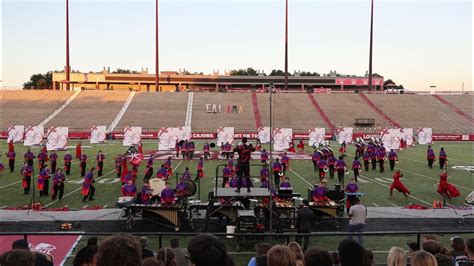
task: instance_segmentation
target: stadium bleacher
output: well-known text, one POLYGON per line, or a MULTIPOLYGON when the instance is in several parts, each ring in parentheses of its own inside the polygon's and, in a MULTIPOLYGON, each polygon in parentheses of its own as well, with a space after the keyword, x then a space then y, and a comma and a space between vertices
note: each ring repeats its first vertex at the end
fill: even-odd
POLYGON ((440 97, 444 98, 446 101, 450 103, 458 109, 466 114, 472 118, 474 109, 473 107, 474 105, 474 95, 470 94, 468 95, 441 95, 440 97))

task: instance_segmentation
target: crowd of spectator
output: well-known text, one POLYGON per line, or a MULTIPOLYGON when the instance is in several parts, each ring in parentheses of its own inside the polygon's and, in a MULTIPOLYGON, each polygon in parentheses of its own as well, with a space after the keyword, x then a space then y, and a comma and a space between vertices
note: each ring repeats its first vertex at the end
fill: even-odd
MULTIPOLYGON (((169 247, 160 248, 156 253, 148 249, 148 239, 144 237, 137 238, 131 235, 121 234, 109 236, 98 244, 97 238, 92 237, 88 240, 87 245, 77 252, 73 262, 74 266, 96 265, 101 266, 184 266, 188 265, 201 266, 219 265, 226 266, 236 265, 228 252, 224 243, 216 237, 210 234, 202 234, 195 237, 188 243, 187 249, 179 247, 179 238, 171 238, 169 247)), ((287 245, 273 245, 266 243, 258 243, 256 256, 252 257, 247 266, 331 266, 335 265, 348 266, 369 266, 374 265, 374 256, 372 252, 364 248, 358 241, 351 239, 345 239, 339 243, 337 252, 331 252, 318 247, 309 248, 305 253, 297 242, 292 242, 287 245)), ((438 242, 435 236, 428 235, 424 238, 420 246, 416 243, 406 243, 410 251, 406 252, 403 248, 393 247, 389 250, 386 261, 387 266, 463 266, 474 265, 474 238, 470 238, 466 242, 460 237, 451 237, 451 246, 447 247, 438 242)), ((21 239, 12 243, 12 250, 0 255, 0 266, 33 266, 54 265, 53 258, 45 254, 30 251, 28 241, 21 239)))

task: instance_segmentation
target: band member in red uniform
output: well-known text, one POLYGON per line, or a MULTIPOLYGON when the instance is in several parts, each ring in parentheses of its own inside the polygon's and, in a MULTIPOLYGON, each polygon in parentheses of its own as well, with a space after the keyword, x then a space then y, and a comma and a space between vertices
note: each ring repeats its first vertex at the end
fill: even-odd
POLYGON ((144 184, 141 190, 141 203, 144 204, 148 203, 153 196, 152 192, 153 190, 150 185, 148 180, 146 180, 145 179, 144 184))
POLYGON ((439 163, 440 169, 445 169, 445 166, 447 166, 447 157, 448 157, 446 152, 445 151, 443 147, 441 147, 439 154, 439 163))
POLYGON ((329 175, 331 179, 333 179, 335 174, 335 168, 336 160, 333 154, 329 154, 327 158, 327 162, 329 170, 329 175))
POLYGON ((398 157, 396 152, 392 149, 391 149, 388 155, 389 162, 390 168, 390 169, 393 173, 395 165, 396 161, 398 161, 398 157))
POLYGON ((117 178, 121 178, 122 176, 122 167, 123 161, 122 163, 123 158, 122 155, 118 154, 115 159, 115 167, 117 175, 117 178))
POLYGON ((305 145, 302 139, 301 140, 300 138, 299 143, 297 146, 298 150, 300 151, 304 151, 305 145))
POLYGON ((393 190, 395 189, 401 193, 407 198, 410 193, 410 192, 403 184, 400 180, 403 176, 403 174, 401 174, 400 170, 397 170, 393 175, 393 182, 390 187, 390 196, 391 198, 393 194, 393 190))
POLYGON ((15 160, 16 154, 14 150, 11 150, 7 152, 6 155, 7 156, 9 161, 9 165, 10 173, 14 172, 15 160))
POLYGON ((296 153, 294 141, 292 139, 291 142, 289 144, 288 152, 292 153, 296 153))
POLYGON ((170 184, 171 183, 167 182, 165 183, 166 187, 164 190, 162 190, 160 197, 161 198, 161 202, 165 204, 170 204, 175 202, 175 194, 173 189, 171 187, 170 189, 170 184))
POLYGON ((29 194, 31 185, 31 179, 33 171, 33 168, 26 163, 25 163, 21 170, 22 177, 22 186, 24 190, 24 194, 29 194))
POLYGON ((343 155, 346 153, 346 143, 344 140, 339 149, 339 153, 343 155))
POLYGON ((288 157, 286 152, 285 152, 281 159, 281 162, 283 166, 283 173, 286 174, 286 172, 289 168, 289 157, 288 157))
POLYGON ((318 162, 321 158, 321 153, 319 151, 315 150, 312 156, 312 161, 315 173, 316 172, 318 171, 318 162))
POLYGON ((42 169, 44 167, 45 163, 48 159, 48 154, 42 149, 38 154, 37 156, 39 169, 42 169))
POLYGON ((204 170, 203 172, 204 166, 204 159, 205 158, 201 157, 197 165, 197 172, 195 181, 202 179, 204 176, 204 170))
POLYGON ((205 142, 203 146, 204 159, 207 160, 210 158, 210 146, 208 142, 205 142))
POLYGON ((81 154, 80 161, 81 177, 84 177, 86 173, 87 159, 87 155, 85 154, 81 154))
POLYGON ((71 167, 71 163, 73 159, 72 155, 68 153, 66 153, 63 159, 64 161, 64 169, 66 173, 66 175, 70 175, 71 167))
POLYGON ((121 190, 122 194, 122 197, 135 197, 137 193, 137 190, 135 185, 132 180, 128 180, 127 184, 123 185, 121 190))
POLYGON ((24 160, 26 161, 29 166, 33 167, 34 154, 32 153, 30 149, 28 149, 24 156, 24 160))
POLYGON ((76 159, 80 159, 82 154, 82 143, 80 140, 76 146, 75 151, 76 159))
POLYGON ((276 161, 273 163, 272 168, 274 179, 274 184, 277 188, 279 186, 280 180, 280 174, 282 171, 283 167, 279 160, 279 158, 276 158, 276 161))
POLYGON ((40 173, 37 180, 37 187, 40 194, 40 198, 42 196, 48 196, 49 188, 49 180, 51 176, 49 169, 48 170, 47 165, 43 165, 43 167, 40 171, 40 173))
POLYGON ((352 178, 349 184, 346 186, 345 191, 347 193, 352 193, 348 195, 347 194, 346 209, 348 214, 349 212, 349 210, 352 205, 354 205, 354 199, 357 198, 357 195, 353 195, 358 192, 358 187, 356 183, 357 180, 354 178, 352 178))
POLYGON ((267 153, 266 149, 263 149, 260 156, 260 162, 266 165, 268 164, 269 156, 268 151, 267 153))
POLYGON ((49 158, 51 165, 51 171, 53 174, 56 173, 57 163, 58 156, 55 151, 56 150, 52 150, 50 156, 49 154, 49 158))
POLYGON ((95 191, 95 187, 92 185, 95 181, 94 179, 94 175, 95 167, 92 167, 88 173, 84 176, 84 180, 82 184, 82 188, 81 192, 83 196, 83 198, 82 202, 84 202, 88 199, 89 201, 94 200, 95 191))
POLYGON ((101 177, 103 173, 103 168, 105 157, 105 156, 101 150, 100 149, 96 157, 97 164, 98 176, 99 177, 101 177))
POLYGON ((352 163, 352 169, 354 173, 354 179, 356 183, 358 180, 358 178, 360 174, 359 172, 361 168, 361 164, 358 158, 359 157, 355 157, 352 163))
POLYGON ((318 168, 319 178, 319 182, 320 182, 324 179, 326 174, 325 169, 327 172, 327 164, 325 159, 324 158, 320 158, 318 162, 318 168))
POLYGON ((168 176, 172 176, 173 173, 172 168, 172 159, 173 158, 169 157, 168 158, 164 163, 165 168, 168 170, 168 176))
POLYGON ((342 186, 340 187, 344 187, 344 177, 345 171, 347 167, 345 162, 343 159, 343 155, 339 156, 339 160, 337 160, 335 166, 337 171, 339 183, 342 186))
POLYGON ((53 189, 52 198, 53 202, 57 196, 59 200, 61 200, 63 196, 64 192, 64 186, 65 176, 62 172, 62 169, 59 168, 53 177, 53 189))
POLYGON ((427 157, 428 165, 431 169, 435 160, 435 154, 433 150, 430 145, 429 145, 427 149, 427 157))
POLYGON ((139 154, 143 154, 143 145, 141 141, 140 141, 137 146, 137 151, 139 154))
POLYGON ((365 151, 363 155, 364 167, 364 168, 366 172, 369 171, 369 166, 370 164, 369 159, 370 161, 370 155, 368 151, 365 151))
POLYGON ((446 170, 440 174, 440 181, 438 186, 437 191, 440 194, 444 197, 450 198, 454 198, 460 196, 460 193, 456 187, 448 182, 448 174, 446 170))
POLYGON ((238 187, 236 191, 237 192, 239 193, 242 186, 242 179, 244 178, 246 179, 247 191, 250 192, 250 165, 249 165, 251 157, 251 152, 252 152, 256 151, 252 144, 247 144, 247 139, 245 136, 242 140, 242 141, 233 151, 233 152, 237 152, 239 154, 238 161, 237 170, 238 168, 237 175, 239 178, 239 183, 238 187))
POLYGON ((256 151, 260 151, 261 149, 261 142, 259 138, 257 138, 256 141, 256 146, 255 147, 256 151))
POLYGON ((175 142, 175 146, 176 158, 177 158, 179 157, 180 149, 179 141, 177 139, 175 142))
POLYGON ((8 151, 14 151, 14 145, 13 140, 10 140, 8 143, 8 151))

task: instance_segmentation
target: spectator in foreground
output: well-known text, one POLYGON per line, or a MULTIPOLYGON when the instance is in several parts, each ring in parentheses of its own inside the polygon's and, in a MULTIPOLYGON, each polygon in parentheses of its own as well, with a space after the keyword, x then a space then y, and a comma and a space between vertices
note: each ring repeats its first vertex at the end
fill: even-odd
POLYGON ((339 265, 340 263, 340 257, 338 252, 337 251, 333 251, 331 254, 333 262, 333 264, 339 265))
POLYGON ((452 248, 451 252, 451 256, 457 261, 462 261, 469 260, 466 253, 466 245, 464 245, 464 240, 458 236, 454 236, 456 237, 451 238, 451 248, 452 248))
POLYGON ((97 246, 98 244, 98 238, 96 237, 90 237, 87 242, 87 246, 97 246))
POLYGON ((38 252, 34 252, 30 251, 29 244, 26 239, 18 239, 12 243, 12 250, 20 249, 23 250, 27 250, 32 253, 35 265, 49 266, 53 266, 53 257, 50 255, 38 252))
POLYGON ((265 255, 263 256, 258 256, 256 259, 256 266, 267 266, 267 256, 265 255))
POLYGON ((426 241, 428 242, 424 242, 422 246, 423 246, 423 250, 424 250, 432 254, 433 255, 435 255, 441 252, 443 248, 443 247, 439 242, 435 241, 426 241))
POLYGON ((96 257, 96 266, 132 266, 141 265, 142 256, 140 243, 136 238, 131 235, 127 234, 119 235, 113 235, 106 238, 99 246, 96 257))
POLYGON ((157 253, 157 259, 164 262, 165 266, 176 266, 175 257, 174 253, 173 252, 170 248, 161 248, 157 253))
POLYGON ((301 246, 296 242, 292 242, 288 244, 288 247, 295 257, 296 266, 303 266, 305 265, 304 260, 304 255, 302 251, 301 246))
POLYGON ((225 246, 219 239, 214 236, 210 234, 202 234, 195 237, 188 243, 188 247, 189 257, 190 262, 196 266, 221 265, 227 265, 227 251, 225 246))
POLYGON ((94 261, 94 256, 96 255, 98 247, 94 245, 90 246, 88 246, 84 247, 79 250, 74 258, 73 262, 73 266, 93 265, 94 261))
MULTIPOLYGON (((363 205, 360 203, 360 199, 356 197, 355 199, 354 197, 354 205, 351 206, 348 214, 351 219, 349 222, 349 232, 355 232, 362 233, 364 228, 367 215, 367 208, 363 205)), ((358 240, 361 245, 363 244, 363 239, 362 235, 358 235, 358 240)), ((350 239, 352 239, 352 236, 349 236, 350 239)))
POLYGON ((389 251, 389 253, 387 257, 387 266, 405 266, 407 263, 407 261, 404 250, 398 247, 392 247, 389 251))
POLYGON ((172 238, 170 241, 170 246, 173 253, 174 253, 176 265, 179 266, 188 266, 188 258, 186 258, 187 250, 179 247, 179 238, 172 238))
POLYGON ((141 247, 142 255, 142 259, 150 257, 154 257, 154 252, 146 248, 147 247, 149 243, 149 239, 145 236, 143 236, 139 238, 139 242, 141 247))
POLYGON ((7 252, 6 252, 0 256, 0 265, 5 266, 34 266, 34 257, 33 253, 27 250, 21 249, 14 249, 7 252))
POLYGON ((451 256, 444 254, 439 253, 434 256, 437 262, 437 265, 440 266, 455 266, 455 262, 451 256))
POLYGON ((333 255, 328 252, 328 251, 318 248, 309 248, 311 249, 307 250, 304 256, 305 265, 308 266, 331 266, 335 264, 339 265, 333 261, 333 255))
POLYGON ((267 256, 267 265, 270 266, 296 266, 296 258, 288 247, 283 245, 275 245, 268 251, 267 256))
POLYGON ((260 243, 257 247, 257 252, 256 256, 251 258, 248 264, 248 266, 256 266, 257 264, 257 258, 261 256, 266 256, 267 252, 271 249, 272 246, 268 243, 260 243))
POLYGON ((465 250, 468 257, 468 261, 464 261, 460 262, 459 263, 460 266, 470 266, 474 265, 474 238, 471 238, 466 241, 465 250))
POLYGON ((148 257, 144 259, 143 258, 141 266, 165 266, 164 262, 163 262, 159 260, 154 257, 148 257))
POLYGON ((370 265, 370 260, 368 255, 366 251, 359 242, 352 239, 346 239, 341 241, 339 245, 338 250, 340 258, 340 266, 366 266, 370 265))
POLYGON ((411 258, 411 266, 437 266, 437 262, 434 256, 430 253, 423 250, 421 250, 414 253, 411 258))

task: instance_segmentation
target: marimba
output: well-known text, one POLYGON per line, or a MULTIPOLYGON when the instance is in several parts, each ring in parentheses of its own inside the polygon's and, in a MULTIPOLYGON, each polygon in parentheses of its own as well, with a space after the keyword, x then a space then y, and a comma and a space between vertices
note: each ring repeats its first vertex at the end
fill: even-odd
MULTIPOLYGON (((157 221, 163 220, 173 225, 175 230, 178 231, 182 223, 183 217, 185 213, 181 204, 171 203, 173 204, 132 204, 126 207, 128 211, 126 215, 132 216, 132 213, 140 212, 143 219, 147 219, 157 221)), ((133 228, 133 224, 131 224, 129 229, 133 228)), ((127 221, 131 219, 133 223, 133 218, 129 218, 127 221)))
POLYGON ((333 201, 325 201, 323 202, 310 202, 309 207, 314 211, 328 215, 332 217, 337 217, 337 204, 333 201))

